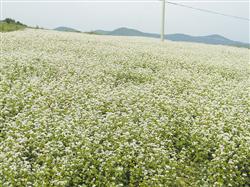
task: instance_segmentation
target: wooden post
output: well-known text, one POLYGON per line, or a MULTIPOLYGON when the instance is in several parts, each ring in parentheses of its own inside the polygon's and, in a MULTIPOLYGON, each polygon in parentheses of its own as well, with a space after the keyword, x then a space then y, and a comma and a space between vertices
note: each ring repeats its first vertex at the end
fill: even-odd
POLYGON ((166 4, 165 0, 162 0, 162 18, 161 33, 161 41, 163 42, 165 38, 165 2, 166 4))

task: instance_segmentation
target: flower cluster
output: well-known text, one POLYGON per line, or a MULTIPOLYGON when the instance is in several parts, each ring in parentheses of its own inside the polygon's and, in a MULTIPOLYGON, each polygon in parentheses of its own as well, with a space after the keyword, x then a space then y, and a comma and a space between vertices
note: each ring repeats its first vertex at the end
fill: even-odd
POLYGON ((1 34, 2 46, 0 66, 0 186, 144 186, 246 186, 250 184, 250 80, 249 49, 198 44, 170 42, 160 43, 158 40, 132 37, 118 37, 91 35, 79 33, 65 33, 53 31, 25 29, 27 30, 1 34))

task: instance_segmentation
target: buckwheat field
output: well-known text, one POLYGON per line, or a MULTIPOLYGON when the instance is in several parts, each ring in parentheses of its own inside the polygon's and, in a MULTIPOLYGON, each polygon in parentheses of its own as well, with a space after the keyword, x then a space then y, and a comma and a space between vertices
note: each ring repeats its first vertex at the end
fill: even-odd
POLYGON ((0 89, 0 187, 20 186, 144 186, 250 186, 250 65, 249 61, 250 50, 242 48, 197 44, 168 42, 162 43, 155 39, 90 35, 79 33, 66 33, 53 31, 25 29, 25 30, 1 34, 0 89))

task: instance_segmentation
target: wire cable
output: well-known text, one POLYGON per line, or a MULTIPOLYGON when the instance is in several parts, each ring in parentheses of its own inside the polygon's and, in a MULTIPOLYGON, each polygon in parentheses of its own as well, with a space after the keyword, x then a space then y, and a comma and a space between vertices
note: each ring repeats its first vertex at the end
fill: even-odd
POLYGON ((178 6, 187 8, 200 11, 213 14, 219 15, 232 18, 238 19, 246 21, 250 21, 250 19, 248 18, 236 16, 222 13, 210 10, 205 9, 197 8, 190 6, 182 4, 172 2, 168 1, 166 1, 166 3, 178 6))

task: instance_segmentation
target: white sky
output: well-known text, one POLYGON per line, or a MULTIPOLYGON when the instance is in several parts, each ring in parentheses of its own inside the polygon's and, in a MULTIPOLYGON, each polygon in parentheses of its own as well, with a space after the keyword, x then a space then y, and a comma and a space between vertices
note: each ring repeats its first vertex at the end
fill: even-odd
MULTIPOLYGON (((77 0, 82 2, 55 2, 56 0, 44 2, 37 0, 26 2, 22 0, 3 0, 2 14, 2 18, 10 17, 20 21, 28 25, 33 26, 39 25, 39 26, 47 28, 54 28, 60 26, 66 26, 81 30, 82 31, 88 31, 100 29, 107 30, 112 30, 121 27, 127 27, 137 29, 145 32, 158 33, 160 32, 161 14, 161 4, 159 1, 151 2, 131 2, 133 1, 121 2, 99 2, 87 2, 83 0, 77 0)), ((249 26, 250 22, 202 12, 167 4, 166 9, 166 33, 183 33, 193 35, 200 35, 219 34, 231 39, 245 42, 249 42, 249 26)), ((171 0, 175 2, 199 8, 212 10, 226 14, 249 18, 249 6, 250 2, 246 0, 244 1, 223 0, 211 1, 210 2, 202 0, 192 2, 192 0, 187 2, 171 0)))

